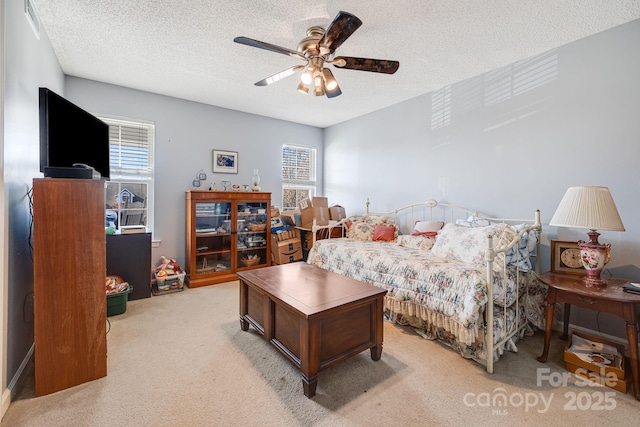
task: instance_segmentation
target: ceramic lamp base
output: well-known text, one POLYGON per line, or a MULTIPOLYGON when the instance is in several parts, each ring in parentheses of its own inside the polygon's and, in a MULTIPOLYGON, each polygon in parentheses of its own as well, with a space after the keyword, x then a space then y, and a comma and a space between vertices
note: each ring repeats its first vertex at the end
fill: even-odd
POLYGON ((599 244, 598 239, 599 233, 592 229, 588 234, 590 238, 590 242, 578 242, 581 249, 581 256, 583 265, 586 271, 586 275, 583 281, 590 286, 599 286, 606 285, 606 282, 602 280, 601 273, 610 258, 610 244, 599 244))

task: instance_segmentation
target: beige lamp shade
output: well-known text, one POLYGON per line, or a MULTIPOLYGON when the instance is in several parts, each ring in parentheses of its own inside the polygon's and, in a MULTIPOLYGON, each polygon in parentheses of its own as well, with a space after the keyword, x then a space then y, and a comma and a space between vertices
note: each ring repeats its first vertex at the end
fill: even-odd
POLYGON ((624 227, 612 197, 608 188, 599 186, 585 186, 581 187, 572 187, 567 190, 550 222, 550 226, 565 227, 582 228, 594 230, 617 231, 625 231, 624 227))

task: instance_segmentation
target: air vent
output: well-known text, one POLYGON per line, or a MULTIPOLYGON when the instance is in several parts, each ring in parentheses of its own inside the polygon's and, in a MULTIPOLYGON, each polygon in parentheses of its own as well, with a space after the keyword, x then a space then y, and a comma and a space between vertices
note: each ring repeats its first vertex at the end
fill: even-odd
POLYGON ((40 21, 34 6, 31 0, 25 0, 24 2, 25 14, 35 34, 38 39, 40 38, 40 21))

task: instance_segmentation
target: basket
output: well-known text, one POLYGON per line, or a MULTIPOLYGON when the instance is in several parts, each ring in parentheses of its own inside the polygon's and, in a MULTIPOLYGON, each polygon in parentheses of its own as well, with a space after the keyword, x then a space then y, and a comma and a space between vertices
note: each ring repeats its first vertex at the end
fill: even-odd
POLYGON ((241 259, 241 262, 244 266, 248 267, 258 265, 262 259, 259 257, 255 258, 249 259, 241 259))
POLYGON ((128 294, 132 292, 133 288, 132 285, 129 284, 126 290, 116 293, 106 295, 107 309, 107 317, 124 313, 126 310, 126 306, 128 298, 128 294))
POLYGON ((267 230, 266 229, 266 224, 262 223, 253 223, 248 225, 248 229, 253 232, 258 232, 267 230))

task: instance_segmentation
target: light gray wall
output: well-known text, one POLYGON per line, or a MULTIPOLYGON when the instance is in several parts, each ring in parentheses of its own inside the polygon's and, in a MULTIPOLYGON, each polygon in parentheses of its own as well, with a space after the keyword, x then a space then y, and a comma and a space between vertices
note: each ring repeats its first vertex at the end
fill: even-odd
POLYGON ((6 268, 8 273, 7 292, 7 382, 11 382, 33 343, 33 275, 32 252, 30 248, 30 192, 33 177, 42 177, 39 171, 39 121, 38 110, 39 100, 38 87, 46 86, 63 95, 63 74, 46 34, 42 31, 38 40, 24 14, 22 1, 6 1, 3 28, 5 32, 4 105, 4 200, 7 220, 5 234, 8 240, 8 258, 6 268))
POLYGON ((318 181, 322 183, 322 146, 323 130, 316 128, 145 92, 74 77, 66 77, 65 82, 65 96, 72 102, 93 113, 147 120, 155 122, 155 170, 154 239, 161 240, 160 246, 153 249, 152 264, 158 264, 161 254, 185 264, 185 191, 193 189, 192 182, 201 168, 209 177, 200 189, 207 189, 210 182, 217 182, 218 189, 222 189, 221 180, 230 179, 232 183, 250 184, 253 169, 259 169, 262 191, 272 192, 272 205, 281 206, 281 145, 286 144, 300 144, 316 147, 320 161, 318 181), (238 151, 238 174, 213 174, 212 169, 212 149, 238 151))
MULTIPOLYGON (((346 207, 348 214, 362 212, 366 198, 370 198, 372 211, 387 211, 400 206, 433 198, 473 208, 491 215, 512 218, 533 217, 534 209, 540 209, 544 228, 542 260, 544 270, 549 268, 549 239, 578 240, 587 238, 585 230, 549 228, 548 223, 568 186, 602 185, 610 188, 627 232, 602 232, 600 242, 612 242, 612 260, 607 266, 614 275, 640 281, 640 222, 638 194, 640 147, 640 19, 578 41, 530 59, 446 87, 450 100, 448 113, 438 108, 438 101, 445 90, 437 91, 329 128, 325 130, 325 195, 346 207), (449 114, 447 126, 439 126, 444 113, 449 114)), ((573 309, 572 321, 589 328, 625 337, 624 321, 605 315, 573 309)))

